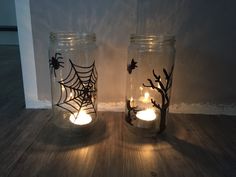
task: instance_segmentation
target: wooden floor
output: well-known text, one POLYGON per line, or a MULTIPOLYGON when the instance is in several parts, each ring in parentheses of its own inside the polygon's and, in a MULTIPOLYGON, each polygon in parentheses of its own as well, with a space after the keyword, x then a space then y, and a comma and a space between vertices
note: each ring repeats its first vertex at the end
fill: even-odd
POLYGON ((129 132, 125 127, 122 121, 123 113, 105 112, 98 113, 101 120, 99 125, 91 135, 81 138, 77 136, 67 136, 66 133, 59 130, 52 124, 50 110, 24 110, 23 92, 20 68, 19 52, 17 47, 0 47, 0 76, 1 82, 0 95, 0 177, 88 177, 92 176, 97 177, 227 177, 236 177, 236 117, 224 116, 194 115, 171 114, 168 123, 167 131, 163 135, 153 139, 148 139, 137 137, 129 132))

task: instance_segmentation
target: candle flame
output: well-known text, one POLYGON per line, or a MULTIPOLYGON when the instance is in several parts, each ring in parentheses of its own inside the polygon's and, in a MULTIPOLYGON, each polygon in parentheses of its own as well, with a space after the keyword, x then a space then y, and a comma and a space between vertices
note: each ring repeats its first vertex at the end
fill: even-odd
POLYGON ((150 94, 147 92, 146 93, 145 91, 144 96, 142 96, 138 99, 144 103, 146 103, 150 102, 150 94))
POLYGON ((149 98, 150 94, 147 92, 145 92, 144 97, 145 101, 146 100, 149 98))
POLYGON ((133 97, 131 97, 130 100, 130 105, 131 107, 135 107, 135 105, 133 97))

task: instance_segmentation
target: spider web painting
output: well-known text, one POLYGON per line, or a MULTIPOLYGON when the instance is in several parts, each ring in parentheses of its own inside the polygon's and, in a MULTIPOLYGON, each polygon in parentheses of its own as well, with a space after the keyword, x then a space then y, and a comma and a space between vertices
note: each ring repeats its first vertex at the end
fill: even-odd
POLYGON ((86 111, 87 114, 96 114, 95 104, 96 94, 97 89, 96 88, 97 79, 98 77, 95 65, 95 60, 92 65, 87 67, 81 66, 75 64, 69 59, 71 66, 70 70, 66 78, 57 82, 59 83, 61 88, 60 91, 60 97, 56 105, 66 110, 72 114, 76 118, 75 112, 79 113, 82 110, 86 111))

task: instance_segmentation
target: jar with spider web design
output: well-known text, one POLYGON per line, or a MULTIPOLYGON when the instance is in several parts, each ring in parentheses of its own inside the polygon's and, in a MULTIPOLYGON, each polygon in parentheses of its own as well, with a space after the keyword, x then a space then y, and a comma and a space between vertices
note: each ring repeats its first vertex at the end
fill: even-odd
POLYGON ((84 33, 83 34, 71 32, 54 32, 56 33, 50 33, 49 62, 51 85, 52 104, 53 116, 54 121, 57 126, 66 130, 70 130, 81 133, 88 132, 93 129, 94 126, 97 121, 97 84, 98 76, 96 68, 95 60, 97 49, 95 42, 96 41, 96 37, 94 33, 90 34, 84 33))
POLYGON ((170 97, 172 82, 174 65, 175 55, 175 41, 174 36, 162 35, 141 35, 133 34, 130 38, 130 45, 128 51, 127 77, 126 92, 126 100, 125 123, 130 131, 134 132, 136 134, 144 136, 155 136, 165 130, 167 124, 168 110, 170 102, 170 97))

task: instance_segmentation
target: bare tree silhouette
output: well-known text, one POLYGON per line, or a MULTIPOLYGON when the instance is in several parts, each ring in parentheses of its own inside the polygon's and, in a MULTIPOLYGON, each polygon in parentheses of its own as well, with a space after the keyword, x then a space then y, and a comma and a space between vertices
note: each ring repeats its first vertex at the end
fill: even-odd
POLYGON ((163 72, 165 76, 165 85, 163 82, 160 75, 156 75, 155 71, 153 69, 153 75, 155 79, 153 82, 151 79, 147 79, 149 83, 149 85, 143 84, 144 87, 149 87, 156 90, 159 94, 160 92, 161 98, 162 98, 161 103, 156 103, 158 102, 152 99, 151 100, 153 106, 160 110, 161 114, 160 124, 160 128, 158 133, 160 133, 164 131, 166 127, 166 112, 169 106, 170 98, 168 91, 171 88, 172 84, 172 80, 173 68, 174 68, 173 65, 169 74, 166 70, 167 69, 163 69, 163 72), (153 83, 157 83, 157 87, 155 84, 153 83))

